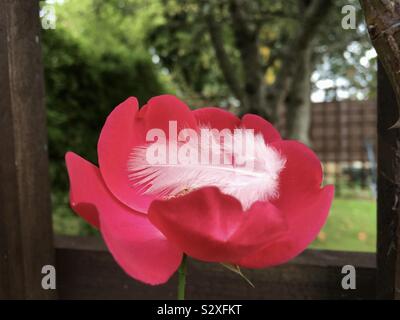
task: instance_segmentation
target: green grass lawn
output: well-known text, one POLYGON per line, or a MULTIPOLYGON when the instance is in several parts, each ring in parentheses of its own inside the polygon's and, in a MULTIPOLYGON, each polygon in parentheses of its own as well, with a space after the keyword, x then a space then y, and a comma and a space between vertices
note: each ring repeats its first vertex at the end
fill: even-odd
MULTIPOLYGON (((334 201, 329 217, 325 226, 311 246, 311 248, 354 251, 364 251, 374 252, 376 243, 376 205, 374 200, 343 198, 337 198, 334 201)), ((64 195, 58 197, 56 204, 53 202, 54 211, 53 218, 54 229, 57 234, 72 235, 92 235, 98 233, 80 218, 73 214, 68 205, 68 197, 64 195)))
POLYGON ((376 205, 375 200, 361 199, 336 198, 334 202, 326 224, 316 239, 311 246, 311 248, 353 251, 376 252, 376 205))

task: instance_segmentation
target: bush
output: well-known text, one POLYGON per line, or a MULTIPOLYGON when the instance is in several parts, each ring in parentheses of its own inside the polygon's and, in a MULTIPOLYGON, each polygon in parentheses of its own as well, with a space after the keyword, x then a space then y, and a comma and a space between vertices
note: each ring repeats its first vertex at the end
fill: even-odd
MULTIPOLYGON (((96 147, 99 134, 107 116, 115 106, 130 96, 136 96, 141 102, 145 102, 152 96, 163 93, 163 86, 159 80, 154 66, 148 57, 132 55, 131 59, 124 59, 114 53, 105 53, 97 57, 89 56, 66 32, 56 30, 43 33, 43 52, 45 72, 46 98, 47 111, 50 166, 50 172, 52 188, 53 210, 55 214, 64 216, 69 211, 67 194, 68 190, 68 179, 64 161, 65 151, 72 150, 94 163, 97 163, 96 147)), ((61 232, 60 228, 56 227, 56 231, 61 232)), ((61 220, 54 218, 56 222, 61 220)))

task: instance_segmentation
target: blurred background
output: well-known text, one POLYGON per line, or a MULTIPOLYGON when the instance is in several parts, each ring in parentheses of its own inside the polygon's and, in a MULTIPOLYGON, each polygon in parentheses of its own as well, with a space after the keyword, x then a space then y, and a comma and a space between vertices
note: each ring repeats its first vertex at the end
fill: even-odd
POLYGON ((98 235, 95 231, 71 211, 68 204, 68 179, 64 161, 64 153, 70 149, 97 164, 96 145, 102 125, 113 108, 129 96, 136 96, 142 105, 153 95, 169 93, 179 96, 193 108, 212 105, 227 109, 239 115, 249 112, 259 114, 275 124, 286 138, 298 139, 307 144, 316 152, 324 164, 325 182, 336 184, 336 197, 327 223, 311 247, 316 248, 374 252, 376 244, 376 214, 375 193, 376 171, 376 54, 370 45, 358 1, 272 0, 208 0, 50 0, 41 2, 43 54, 45 72, 54 231, 59 234, 76 235, 98 235), (341 12, 346 4, 356 9, 350 28, 345 28, 342 23, 346 13, 341 12))

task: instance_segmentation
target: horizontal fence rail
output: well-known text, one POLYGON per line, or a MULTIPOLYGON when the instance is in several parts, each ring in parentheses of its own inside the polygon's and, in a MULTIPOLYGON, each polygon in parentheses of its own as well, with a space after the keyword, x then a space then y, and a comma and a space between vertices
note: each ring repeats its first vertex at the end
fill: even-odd
MULTIPOLYGON (((375 254, 313 250, 307 250, 291 262, 281 266, 259 270, 242 270, 254 284, 255 288, 250 287, 243 279, 220 265, 189 260, 188 268, 187 299, 374 299, 376 290, 375 283, 375 254), (341 285, 343 275, 341 271, 343 266, 348 264, 356 266, 356 290, 344 290, 341 285)), ((59 237, 55 240, 56 254, 57 284, 58 294, 61 299, 175 299, 177 279, 175 275, 166 285, 156 286, 148 286, 132 279, 124 273, 116 263, 100 238, 92 237, 59 237)))

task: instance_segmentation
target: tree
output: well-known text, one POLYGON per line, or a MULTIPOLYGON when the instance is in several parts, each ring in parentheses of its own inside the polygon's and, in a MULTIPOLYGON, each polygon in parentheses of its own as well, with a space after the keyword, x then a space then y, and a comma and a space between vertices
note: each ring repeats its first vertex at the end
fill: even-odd
MULTIPOLYGON (((335 66, 339 74, 347 72, 355 63, 346 62, 343 53, 350 42, 357 41, 363 48, 367 44, 364 37, 365 33, 360 29, 344 32, 341 28, 341 7, 349 1, 304 0, 273 1, 267 0, 245 1, 241 0, 205 1, 186 0, 182 1, 164 0, 163 13, 165 21, 152 30, 148 38, 148 43, 177 82, 199 100, 203 99, 213 104, 240 106, 232 109, 240 114, 250 112, 258 114, 272 121, 291 138, 296 138, 308 143, 308 131, 310 120, 310 96, 312 89, 310 78, 314 71, 331 56, 335 56, 335 66)), ((356 70, 351 85, 356 84, 364 79, 359 79, 360 70, 356 70)), ((369 79, 362 84, 369 85, 373 79, 369 79)))

